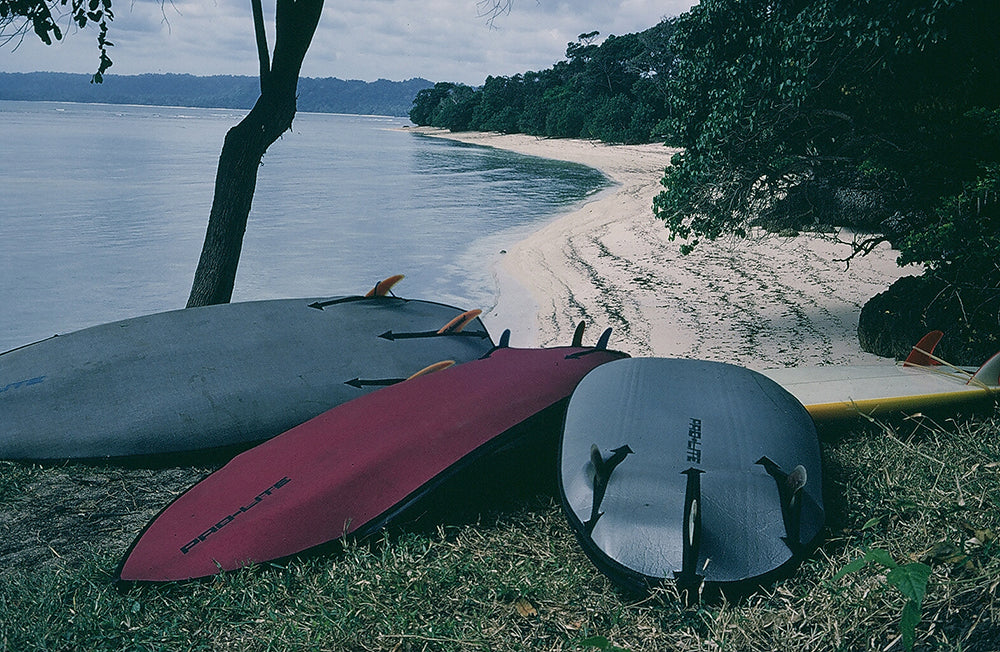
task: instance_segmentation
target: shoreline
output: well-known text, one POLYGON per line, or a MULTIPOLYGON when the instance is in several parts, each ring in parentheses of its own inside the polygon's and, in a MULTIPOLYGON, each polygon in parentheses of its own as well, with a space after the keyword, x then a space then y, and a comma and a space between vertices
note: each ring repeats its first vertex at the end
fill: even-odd
MULTIPOLYGON (((593 342, 605 328, 612 327, 611 346, 635 356, 685 357, 729 362, 756 369, 798 365, 874 363, 885 359, 861 351, 857 338, 857 322, 863 303, 901 277, 920 273, 920 267, 899 268, 895 262, 898 253, 883 244, 866 257, 853 260, 849 268, 834 260, 850 253, 846 245, 812 233, 789 237, 764 234, 748 239, 727 238, 701 244, 687 257, 679 253, 680 241, 670 241, 665 226, 652 214, 652 200, 661 189, 660 180, 674 150, 660 145, 610 145, 584 140, 544 139, 525 135, 470 132, 456 133, 430 128, 409 128, 410 132, 587 165, 601 171, 615 184, 544 225, 499 256, 492 269, 499 293, 498 304, 483 317, 492 334, 510 328, 513 346, 567 346, 578 321, 587 321, 586 342, 593 342)), ((840 238, 850 240, 850 232, 841 232, 840 238)))

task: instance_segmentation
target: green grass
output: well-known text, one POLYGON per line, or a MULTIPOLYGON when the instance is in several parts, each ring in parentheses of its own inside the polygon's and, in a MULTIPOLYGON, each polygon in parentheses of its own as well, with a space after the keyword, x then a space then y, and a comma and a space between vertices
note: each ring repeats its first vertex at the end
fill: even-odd
POLYGON ((168 489, 157 483, 157 472, 147 472, 136 482, 122 469, 83 466, 47 467, 9 463, 0 464, 0 528, 6 525, 30 541, 0 545, 0 650, 593 650, 604 644, 630 650, 901 650, 899 619, 906 598, 886 582, 886 569, 873 564, 833 581, 839 570, 871 549, 886 550, 897 563, 920 561, 933 567, 915 636, 917 650, 987 651, 1000 649, 1000 435, 1000 419, 973 422, 872 428, 831 439, 823 443, 828 529, 826 542, 795 574, 739 603, 683 607, 668 587, 642 599, 617 592, 583 555, 553 498, 537 496, 474 522, 396 533, 373 542, 349 543, 343 551, 225 574, 211 581, 117 589, 110 580, 119 556, 137 530, 132 522, 108 537, 122 521, 110 507, 152 516, 161 502, 188 483, 184 475, 169 475, 168 489), (49 547, 53 533, 24 514, 50 509, 46 486, 65 482, 92 490, 78 509, 74 491, 63 491, 71 529, 66 541, 49 547), (147 493, 155 493, 157 500, 141 502, 147 493))

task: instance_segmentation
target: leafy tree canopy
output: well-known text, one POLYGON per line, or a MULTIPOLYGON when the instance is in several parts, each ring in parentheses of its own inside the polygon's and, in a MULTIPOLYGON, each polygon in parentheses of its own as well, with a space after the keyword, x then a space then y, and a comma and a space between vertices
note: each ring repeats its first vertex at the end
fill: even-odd
POLYGON ((23 37, 30 28, 41 41, 48 45, 63 38, 63 32, 58 23, 59 18, 66 16, 70 23, 83 30, 90 23, 96 24, 99 29, 97 40, 99 55, 98 69, 91 80, 96 83, 103 82, 103 74, 113 65, 107 50, 114 44, 107 40, 109 24, 113 19, 112 0, 0 0, 0 41, 6 42, 23 37))
POLYGON ((668 170, 654 208, 675 237, 689 238, 687 246, 728 233, 745 235, 753 225, 790 226, 829 223, 855 226, 883 235, 854 243, 861 254, 885 238, 902 250, 901 262, 919 262, 952 284, 1000 285, 1000 214, 996 195, 1000 187, 1000 5, 994 0, 901 0, 894 2, 835 0, 746 2, 741 0, 704 0, 677 21, 669 46, 677 59, 669 87, 671 106, 670 131, 683 150, 668 170))

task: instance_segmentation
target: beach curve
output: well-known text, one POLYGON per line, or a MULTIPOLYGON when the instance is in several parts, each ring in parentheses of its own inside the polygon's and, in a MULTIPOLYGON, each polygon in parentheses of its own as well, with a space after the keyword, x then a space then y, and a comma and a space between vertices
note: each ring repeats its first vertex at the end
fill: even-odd
POLYGON ((591 341, 606 327, 613 328, 612 346, 636 356, 684 357, 730 362, 757 369, 796 365, 870 363, 881 359, 859 349, 856 321, 865 302, 902 276, 919 274, 920 268, 896 266, 898 253, 885 244, 847 266, 841 260, 850 253, 849 247, 813 233, 789 237, 763 235, 749 239, 728 238, 700 244, 691 255, 680 255, 680 241, 671 241, 662 222, 653 216, 651 205, 674 150, 659 144, 607 145, 593 141, 417 128, 414 132, 551 159, 583 164, 601 171, 615 184, 500 253, 493 269, 499 292, 498 303, 483 316, 492 333, 511 328, 514 346, 568 345, 576 322, 586 320, 591 341))

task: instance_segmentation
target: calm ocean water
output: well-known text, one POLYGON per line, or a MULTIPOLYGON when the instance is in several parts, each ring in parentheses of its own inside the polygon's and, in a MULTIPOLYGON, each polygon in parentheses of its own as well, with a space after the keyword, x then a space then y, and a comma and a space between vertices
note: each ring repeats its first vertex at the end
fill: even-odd
MULTIPOLYGON (((399 272, 407 275, 398 294, 488 310, 497 300, 490 267, 501 249, 608 184, 602 174, 589 168, 419 136, 400 130, 406 119, 299 113, 292 129, 265 154, 251 213, 233 300, 337 295, 367 290, 380 278, 399 272)), ((0 351, 91 325, 184 306, 199 255, 213 194, 215 169, 225 133, 244 113, 226 110, 0 101, 0 270, 0 351)))

